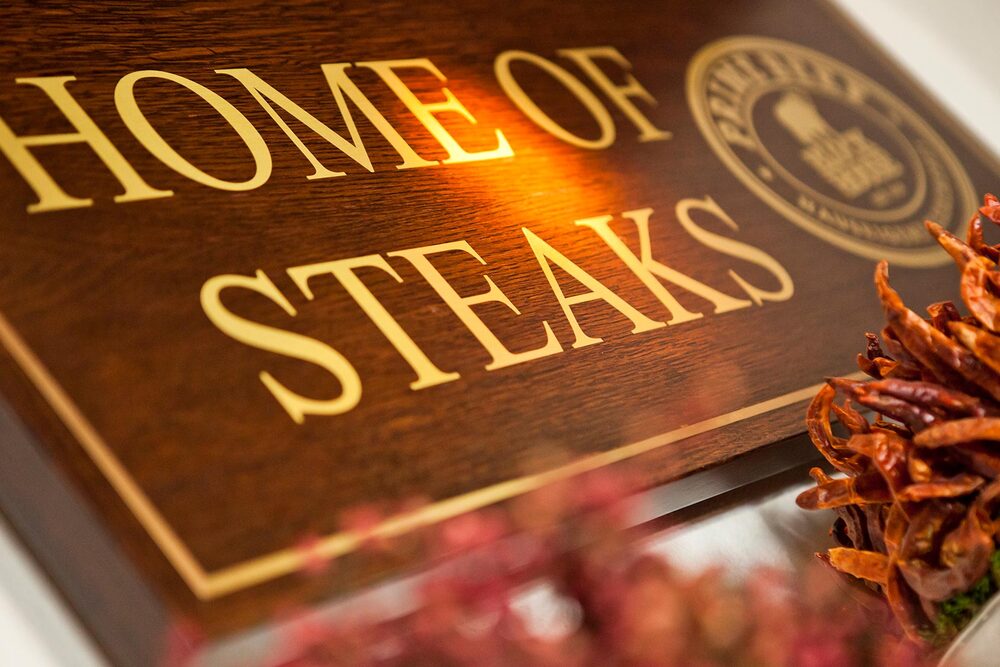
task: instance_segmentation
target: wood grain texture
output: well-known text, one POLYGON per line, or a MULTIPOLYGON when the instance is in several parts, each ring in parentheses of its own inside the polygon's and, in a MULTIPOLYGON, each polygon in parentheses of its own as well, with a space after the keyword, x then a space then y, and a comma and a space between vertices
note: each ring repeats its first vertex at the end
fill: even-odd
MULTIPOLYGON (((85 145, 35 149, 40 161, 69 193, 94 197, 93 207, 28 216, 33 193, 7 160, 0 158, 0 312, 68 395, 205 571, 211 573, 294 546, 306 536, 337 533, 340 512, 361 502, 392 502, 416 495, 438 501, 545 469, 556 459, 605 452, 813 385, 826 376, 850 372, 864 332, 882 321, 871 285, 873 262, 838 249, 788 222, 745 188, 708 147, 693 120, 684 93, 685 71, 698 48, 725 36, 747 34, 782 38, 819 50, 878 81, 931 123, 962 162, 978 192, 995 188, 997 174, 959 129, 822 3, 776 0, 761 2, 585 2, 563 7, 539 2, 335 3, 301 0, 293 2, 92 3, 58 2, 4 6, 0 62, 0 116, 20 135, 67 131, 65 122, 41 92, 12 83, 15 77, 74 74, 73 95, 151 185, 176 192, 170 199, 115 205, 120 186, 85 145), (309 181, 310 164, 240 84, 214 70, 246 66, 338 132, 344 130, 320 64, 427 57, 448 76, 447 85, 480 122, 475 127, 454 116, 441 119, 469 151, 494 148, 493 128, 502 128, 517 156, 511 159, 397 171, 398 156, 370 124, 358 122, 376 171, 369 173, 300 126, 294 126, 323 164, 347 176, 309 181), (726 272, 734 267, 752 283, 774 289, 773 277, 758 267, 712 252, 683 232, 672 211, 678 199, 711 196, 741 226, 735 238, 773 254, 795 280, 792 300, 715 315, 690 293, 675 292, 686 307, 708 313, 700 320, 632 336, 628 320, 600 302, 575 309, 585 331, 606 341, 580 350, 520 230, 526 226, 655 320, 667 312, 592 231, 573 226, 576 219, 650 207, 657 258, 689 276, 738 295, 726 272), (261 131, 274 159, 273 175, 262 188, 241 194, 209 189, 174 173, 140 146, 116 113, 112 92, 121 76, 143 68, 165 70, 198 81, 234 104, 261 131), (615 45, 659 104, 639 106, 672 140, 640 144, 634 126, 610 104, 619 136, 613 146, 593 152, 570 146, 544 133, 511 103, 494 79, 493 58, 507 49, 523 49, 554 60, 582 77, 556 50, 597 45, 615 45), (546 319, 566 350, 560 354, 498 371, 484 371, 490 357, 410 264, 390 259, 403 283, 380 271, 362 272, 365 283, 440 368, 461 373, 461 380, 413 392, 413 371, 333 278, 312 280, 315 300, 306 300, 284 272, 288 267, 466 239, 488 262, 484 268, 465 255, 441 255, 434 263, 463 295, 483 291, 486 271, 520 309, 521 317, 494 303, 476 311, 515 352, 541 346, 546 319), (324 340, 349 358, 363 380, 363 400, 353 412, 294 423, 257 379, 265 369, 304 395, 331 395, 338 385, 316 367, 241 345, 211 326, 197 298, 204 281, 222 273, 250 274, 264 270, 299 311, 293 319, 264 299, 234 293, 225 302, 242 316, 324 340)), ((0 353, 0 391, 74 490, 82 495, 166 608, 195 617, 213 633, 229 632, 265 618, 282 599, 313 600, 375 580, 401 563, 351 554, 327 579, 286 576, 210 600, 198 599, 12 356, 0 353)), ((175 149, 208 173, 235 181, 253 174, 249 154, 218 114, 179 87, 149 83, 138 88, 141 108, 175 149)), ((801 402, 656 449, 638 460, 651 485, 677 478, 801 432, 801 402)), ((423 158, 442 160, 443 150, 375 74, 358 69, 350 76, 423 158)), ((893 282, 915 303, 956 298, 953 267, 893 270, 893 282)), ((568 130, 594 137, 595 123, 566 92, 525 73, 526 86, 568 130)), ((440 83, 418 72, 406 80, 429 101, 439 96, 440 83)), ((59 525, 20 521, 36 550, 59 525)), ((5 511, 46 501, 25 488, 4 498, 5 511)), ((619 221, 615 227, 635 249, 634 228, 619 221)))

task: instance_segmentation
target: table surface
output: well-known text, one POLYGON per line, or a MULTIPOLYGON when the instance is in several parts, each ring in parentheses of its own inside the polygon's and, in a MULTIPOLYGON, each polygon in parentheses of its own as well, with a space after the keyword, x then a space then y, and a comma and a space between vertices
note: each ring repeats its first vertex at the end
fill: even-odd
MULTIPOLYGON (((983 26, 1000 25, 1000 5, 992 0, 955 0, 949 4, 933 0, 835 0, 867 30, 996 153, 1000 154, 1000 87, 995 81, 1000 63, 990 39, 976 38, 983 26)), ((65 610, 55 592, 4 525, 0 523, 0 667, 29 665, 33 667, 91 667, 105 664, 73 617, 65 610)), ((740 562, 727 564, 738 569, 763 561, 780 564, 781 550, 776 548, 775 525, 794 522, 793 489, 765 502, 721 513, 657 545, 680 564, 713 561, 739 553, 740 562), (739 550, 726 547, 738 543, 739 550)))

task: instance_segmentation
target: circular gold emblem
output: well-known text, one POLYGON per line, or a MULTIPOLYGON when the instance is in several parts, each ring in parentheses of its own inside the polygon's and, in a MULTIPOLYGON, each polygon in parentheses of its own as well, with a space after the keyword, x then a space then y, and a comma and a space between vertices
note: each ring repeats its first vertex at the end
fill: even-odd
POLYGON ((742 35, 717 41, 702 49, 691 62, 687 76, 687 99, 699 128, 718 157, 754 193, 788 220, 834 245, 867 258, 888 259, 902 265, 927 267, 949 261, 925 231, 923 221, 927 218, 954 230, 976 206, 976 196, 968 175, 942 138, 911 108, 875 81, 829 56, 783 40, 742 35))

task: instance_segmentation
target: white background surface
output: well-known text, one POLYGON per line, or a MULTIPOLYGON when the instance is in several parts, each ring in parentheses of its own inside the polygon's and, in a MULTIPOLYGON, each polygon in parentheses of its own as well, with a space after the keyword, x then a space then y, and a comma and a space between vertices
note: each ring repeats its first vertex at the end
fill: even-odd
MULTIPOLYGON (((836 0, 922 83, 942 100, 946 106, 989 145, 993 152, 1000 155, 1000 44, 996 37, 1000 28, 1000 0, 836 0)), ((71 616, 67 614, 35 567, 0 524, 0 667, 96 667, 103 664, 71 616)), ((754 544, 754 535, 744 531, 732 532, 735 524, 747 526, 746 507, 705 524, 681 542, 687 554, 734 553, 734 549, 722 545, 735 535, 739 535, 738 553, 750 554, 771 551, 754 544)))

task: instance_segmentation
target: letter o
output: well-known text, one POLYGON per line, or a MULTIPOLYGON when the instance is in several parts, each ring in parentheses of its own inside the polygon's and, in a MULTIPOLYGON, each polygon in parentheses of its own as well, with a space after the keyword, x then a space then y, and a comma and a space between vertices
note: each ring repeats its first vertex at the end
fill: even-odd
POLYGON ((616 132, 614 122, 610 114, 598 98, 582 83, 570 73, 558 65, 544 58, 526 51, 510 50, 500 54, 495 61, 494 68, 497 79, 506 94, 524 114, 545 131, 567 143, 583 148, 596 150, 606 148, 614 142, 616 132), (537 66, 558 81, 577 98, 596 120, 600 129, 600 136, 596 139, 587 139, 576 135, 566 130, 540 109, 517 82, 511 73, 510 66, 513 61, 526 62, 537 66))
POLYGON ((265 183, 271 174, 272 164, 271 155, 260 133, 242 113, 222 97, 194 81, 165 71, 143 70, 126 74, 117 84, 114 95, 116 107, 124 123, 146 149, 173 170, 195 181, 213 188, 230 191, 243 191, 255 189, 265 183), (137 81, 147 78, 159 78, 179 84, 197 95, 207 102, 233 127, 250 150, 255 162, 255 174, 249 180, 236 182, 223 180, 206 173, 192 164, 171 147, 152 126, 138 107, 134 95, 134 87, 137 81))

